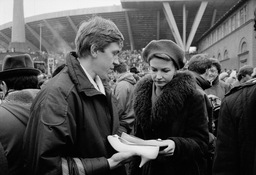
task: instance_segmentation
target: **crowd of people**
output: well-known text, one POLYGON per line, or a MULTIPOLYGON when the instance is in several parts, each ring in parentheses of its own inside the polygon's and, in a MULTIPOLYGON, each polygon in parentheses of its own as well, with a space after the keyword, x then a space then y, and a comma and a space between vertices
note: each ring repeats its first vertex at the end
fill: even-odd
MULTIPOLYGON (((252 175, 256 173, 256 121, 253 110, 256 103, 256 69, 248 65, 242 67, 238 70, 223 70, 219 61, 206 54, 195 54, 186 62, 183 50, 173 41, 164 39, 150 41, 142 51, 121 51, 124 39, 123 35, 112 21, 96 16, 82 23, 79 28, 75 40, 76 49, 66 55, 65 62, 56 69, 50 78, 42 77, 42 72, 34 67, 33 60, 29 54, 22 54, 4 57, 0 77, 1 84, 0 119, 0 174, 17 175, 101 175, 165 175, 169 174, 178 175, 252 175), (144 141, 153 140, 159 148, 158 156, 140 167, 140 151, 116 151, 108 141, 107 137, 111 135, 117 135, 120 139, 123 132, 144 141)), ((123 142, 128 148, 135 145, 123 142)), ((135 146, 146 146, 140 144, 135 146)))

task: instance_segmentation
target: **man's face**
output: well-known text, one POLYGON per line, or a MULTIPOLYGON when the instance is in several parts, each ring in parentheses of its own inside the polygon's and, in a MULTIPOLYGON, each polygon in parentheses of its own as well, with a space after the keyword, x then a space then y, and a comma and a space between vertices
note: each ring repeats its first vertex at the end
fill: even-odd
POLYGON ((119 64, 118 57, 118 55, 121 49, 120 45, 117 43, 112 43, 104 49, 104 52, 97 50, 97 56, 95 62, 95 67, 94 65, 95 70, 94 70, 97 75, 100 76, 101 79, 108 79, 108 74, 114 67, 114 63, 117 64, 119 64))
POLYGON ((245 82, 253 78, 252 77, 252 76, 247 74, 241 79, 243 80, 239 82, 245 82))

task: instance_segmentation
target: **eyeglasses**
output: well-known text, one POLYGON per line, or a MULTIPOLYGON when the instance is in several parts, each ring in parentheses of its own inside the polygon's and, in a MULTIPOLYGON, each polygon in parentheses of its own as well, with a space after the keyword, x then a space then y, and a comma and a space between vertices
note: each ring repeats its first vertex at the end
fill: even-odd
POLYGON ((209 72, 213 74, 217 74, 219 72, 215 69, 211 68, 207 70, 209 71, 209 72))

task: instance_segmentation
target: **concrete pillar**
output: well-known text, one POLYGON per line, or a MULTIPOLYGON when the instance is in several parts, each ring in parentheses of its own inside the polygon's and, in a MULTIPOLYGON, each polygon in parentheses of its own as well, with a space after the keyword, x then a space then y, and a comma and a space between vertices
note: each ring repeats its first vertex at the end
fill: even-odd
POLYGON ((12 0, 14 1, 13 6, 13 16, 12 29, 12 33, 11 42, 9 46, 9 50, 16 52, 27 52, 29 48, 25 38, 25 26, 24 13, 23 4, 23 0, 12 0))

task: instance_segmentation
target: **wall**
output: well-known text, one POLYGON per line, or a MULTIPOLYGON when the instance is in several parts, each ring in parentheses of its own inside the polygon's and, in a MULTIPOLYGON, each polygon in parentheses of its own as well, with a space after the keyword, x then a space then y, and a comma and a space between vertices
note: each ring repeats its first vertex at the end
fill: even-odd
MULTIPOLYGON (((215 29, 210 33, 203 39, 202 39, 198 45, 198 53, 207 53, 217 58, 220 53, 221 57, 220 61, 222 66, 222 69, 226 68, 227 69, 238 69, 245 64, 251 65, 256 67, 256 41, 254 29, 253 24, 254 26, 254 11, 256 7, 254 0, 249 0, 246 4, 247 13, 246 22, 229 33, 223 37, 213 44, 210 43, 214 40, 209 41, 209 36, 214 36, 213 33, 217 31, 215 29), (247 51, 241 54, 241 44, 245 41, 247 45, 247 51), (224 59, 224 53, 226 49, 228 52, 228 59, 224 59)), ((233 15, 239 13, 240 9, 244 8, 244 5, 232 14, 221 24, 218 26, 225 26, 224 23, 230 22, 230 25, 233 25, 231 20, 233 15)))

